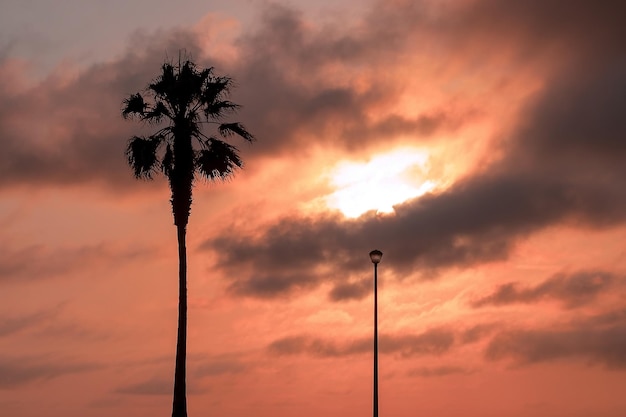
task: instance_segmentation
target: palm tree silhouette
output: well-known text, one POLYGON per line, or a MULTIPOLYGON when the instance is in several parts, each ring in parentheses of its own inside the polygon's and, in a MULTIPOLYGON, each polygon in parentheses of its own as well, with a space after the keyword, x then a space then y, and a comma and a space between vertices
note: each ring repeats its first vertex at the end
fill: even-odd
POLYGON ((171 191, 171 200, 174 222, 177 229, 179 264, 179 312, 172 417, 187 417, 186 392, 187 265, 186 254, 186 229, 190 213, 194 180, 198 175, 209 180, 218 180, 226 178, 243 165, 237 148, 216 137, 227 138, 236 135, 251 143, 255 138, 239 122, 229 123, 224 122, 224 116, 237 110, 240 106, 227 100, 233 83, 232 78, 213 75, 213 68, 200 69, 188 59, 181 63, 180 57, 178 65, 164 62, 159 76, 141 93, 133 94, 123 101, 122 116, 126 119, 134 119, 151 124, 166 124, 160 129, 148 137, 133 136, 129 141, 125 151, 136 178, 151 179, 159 170, 167 177, 171 191), (209 124, 214 127, 215 134, 209 135, 202 132, 209 124))

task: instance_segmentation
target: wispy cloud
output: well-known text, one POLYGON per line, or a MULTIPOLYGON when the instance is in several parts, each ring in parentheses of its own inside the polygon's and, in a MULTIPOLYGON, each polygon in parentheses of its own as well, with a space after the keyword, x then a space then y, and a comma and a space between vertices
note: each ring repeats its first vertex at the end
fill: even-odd
POLYGON ((8 336, 15 333, 28 329, 31 329, 49 321, 57 317, 62 305, 51 309, 44 309, 28 314, 8 316, 0 318, 0 337, 8 336))
POLYGON ((407 375, 411 377, 424 377, 428 378, 435 377, 443 377, 451 375, 467 375, 472 374, 476 371, 467 368, 456 366, 440 366, 438 367, 425 367, 415 368, 407 371, 407 375))
POLYGON ((601 364, 610 369, 619 370, 626 370, 626 310, 617 310, 595 315, 587 318, 577 318, 568 323, 560 323, 548 324, 534 328, 523 328, 506 330, 496 334, 488 344, 485 350, 485 358, 490 361, 508 360, 517 366, 527 366, 550 362, 571 360, 594 364, 601 364))
POLYGON ((14 389, 26 384, 36 381, 50 379, 59 377, 69 374, 88 372, 102 368, 101 364, 86 362, 78 362, 62 358, 15 357, 0 356, 0 389, 14 389))
POLYGON ((594 301, 599 295, 612 289, 618 279, 614 274, 603 271, 580 271, 572 274, 559 273, 534 286, 523 286, 517 282, 508 283, 499 285, 492 294, 479 298, 471 302, 472 307, 482 307, 486 305, 504 305, 516 303, 535 303, 544 300, 558 300, 568 308, 574 308, 594 301))
POLYGON ((156 251, 154 247, 121 247, 117 244, 107 243, 69 247, 51 246, 39 244, 18 248, 9 248, 0 254, 0 283, 6 283, 24 280, 35 280, 55 277, 76 272, 95 263, 105 263, 112 259, 128 262, 154 255, 156 251))
MULTIPOLYGON (((274 341, 268 347, 268 352, 279 356, 305 354, 316 357, 327 358, 349 356, 372 352, 372 338, 361 338, 341 343, 331 340, 303 335, 285 337, 274 341)), ((398 354, 402 357, 409 357, 417 355, 437 355, 445 353, 454 345, 454 333, 444 329, 431 329, 420 334, 396 335, 380 335, 379 349, 381 353, 390 354, 398 354)))

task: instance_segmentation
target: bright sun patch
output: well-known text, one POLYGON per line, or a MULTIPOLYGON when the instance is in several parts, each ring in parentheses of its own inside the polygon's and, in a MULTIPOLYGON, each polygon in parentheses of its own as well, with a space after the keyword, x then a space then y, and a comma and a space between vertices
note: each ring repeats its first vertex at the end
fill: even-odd
POLYGON ((425 179, 426 164, 428 160, 428 153, 412 149, 402 149, 393 152, 377 156, 365 163, 358 163, 348 162, 340 163, 332 174, 331 181, 336 191, 327 197, 326 202, 328 206, 339 210, 347 217, 357 217, 370 210, 375 210, 380 213, 393 213, 393 206, 432 190, 436 186, 435 182, 425 179))

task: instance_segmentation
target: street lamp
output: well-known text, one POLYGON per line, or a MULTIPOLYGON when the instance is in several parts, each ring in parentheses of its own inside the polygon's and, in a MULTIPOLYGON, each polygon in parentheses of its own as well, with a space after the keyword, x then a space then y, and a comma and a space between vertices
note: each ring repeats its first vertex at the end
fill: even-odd
POLYGON ((377 320, 377 265, 381 260, 383 253, 379 250, 372 250, 369 254, 371 260, 374 265, 374 376, 373 399, 373 417, 378 417, 378 343, 377 320))

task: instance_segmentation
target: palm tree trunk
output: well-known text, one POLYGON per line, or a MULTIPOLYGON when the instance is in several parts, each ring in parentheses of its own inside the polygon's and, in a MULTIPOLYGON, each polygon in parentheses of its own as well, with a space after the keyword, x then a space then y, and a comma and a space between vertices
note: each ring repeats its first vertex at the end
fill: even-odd
POLYGON ((178 327, 176 357, 173 405, 172 417, 187 417, 186 386, 186 349, 187 327, 187 286, 186 235, 186 225, 178 224, 177 225, 179 264, 179 304, 178 327))

